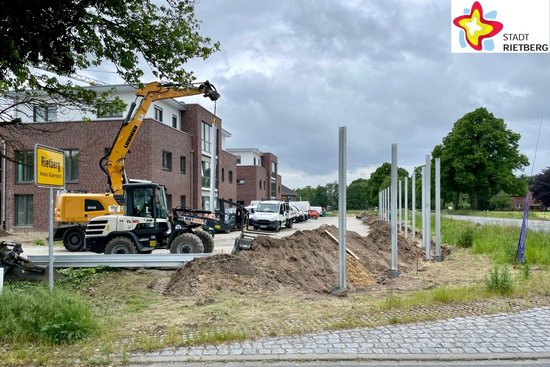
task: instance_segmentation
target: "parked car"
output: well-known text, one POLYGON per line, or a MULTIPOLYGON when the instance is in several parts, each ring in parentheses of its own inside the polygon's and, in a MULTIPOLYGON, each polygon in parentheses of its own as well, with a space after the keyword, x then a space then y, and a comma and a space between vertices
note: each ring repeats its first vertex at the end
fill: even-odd
POLYGON ((294 210, 296 213, 296 214, 293 219, 294 219, 294 222, 299 223, 297 222, 302 222, 308 219, 308 215, 307 212, 302 210, 296 205, 291 202, 289 202, 289 205, 292 211, 293 208, 294 210))
POLYGON ((311 219, 318 219, 320 217, 320 213, 318 211, 311 209, 308 212, 308 217, 311 219))
POLYGON ((276 231, 279 231, 283 225, 287 228, 292 228, 293 224, 293 220, 290 216, 289 204, 286 202, 272 200, 274 201, 263 201, 259 203, 257 208, 254 213, 249 216, 249 225, 253 227, 255 230, 262 229, 272 229, 276 231))

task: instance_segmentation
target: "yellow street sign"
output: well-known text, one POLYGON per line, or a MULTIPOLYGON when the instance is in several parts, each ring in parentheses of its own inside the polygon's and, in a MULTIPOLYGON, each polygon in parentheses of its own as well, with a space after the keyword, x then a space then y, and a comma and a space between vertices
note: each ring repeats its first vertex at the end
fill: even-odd
POLYGON ((64 172, 65 166, 65 155, 62 150, 37 144, 35 146, 35 185, 39 187, 51 187, 64 188, 65 182, 65 176, 64 172))

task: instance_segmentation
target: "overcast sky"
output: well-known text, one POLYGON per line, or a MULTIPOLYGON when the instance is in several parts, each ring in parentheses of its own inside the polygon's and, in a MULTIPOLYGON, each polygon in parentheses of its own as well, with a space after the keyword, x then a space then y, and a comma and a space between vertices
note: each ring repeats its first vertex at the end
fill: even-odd
MULTIPOLYGON (((322 185, 338 180, 338 127, 347 126, 347 145, 348 183, 359 177, 366 178, 378 167, 391 159, 391 143, 398 143, 399 166, 412 171, 413 167, 423 164, 425 157, 451 130, 455 122, 466 113, 482 106, 506 122, 508 128, 521 134, 520 149, 532 163, 541 120, 542 128, 534 174, 550 165, 550 54, 451 54, 451 0, 345 0, 200 0, 196 6, 196 18, 202 21, 201 34, 221 43, 221 50, 206 60, 188 63, 198 80, 210 80, 221 94, 216 113, 223 121, 223 127, 232 134, 226 145, 230 148, 254 148, 277 155, 283 184, 291 188, 322 185)), ((197 99, 205 107, 212 110, 212 103, 197 99)), ((530 175, 532 167, 528 167, 524 172, 530 175)))

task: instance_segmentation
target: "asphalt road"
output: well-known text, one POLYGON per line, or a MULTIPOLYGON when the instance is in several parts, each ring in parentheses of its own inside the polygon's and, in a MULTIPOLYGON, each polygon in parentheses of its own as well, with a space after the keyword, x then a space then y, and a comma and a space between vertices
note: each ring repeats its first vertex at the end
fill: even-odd
MULTIPOLYGON (((452 215, 445 215, 446 217, 459 220, 470 221, 476 223, 483 224, 481 225, 487 224, 507 226, 512 226, 521 227, 522 223, 522 219, 500 218, 495 218, 474 216, 452 215)), ((543 231, 550 231, 550 221, 538 220, 528 220, 528 230, 543 231)))

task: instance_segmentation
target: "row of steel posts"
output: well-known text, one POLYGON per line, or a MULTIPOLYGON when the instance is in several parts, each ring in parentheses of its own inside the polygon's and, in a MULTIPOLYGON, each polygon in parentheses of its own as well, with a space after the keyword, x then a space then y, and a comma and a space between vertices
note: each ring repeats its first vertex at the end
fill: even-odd
MULTIPOLYGON (((391 268, 389 272, 390 277, 399 277, 399 271, 397 267, 397 236, 399 231, 405 238, 409 238, 408 201, 408 177, 398 181, 398 163, 397 144, 392 144, 391 159, 391 182, 390 186, 380 191, 379 196, 378 214, 380 219, 391 223, 391 268)), ((422 167, 421 200, 421 212, 422 224, 421 235, 424 252, 424 260, 442 261, 443 257, 441 253, 441 215, 440 158, 435 158, 435 193, 434 197, 435 217, 435 252, 432 258, 431 227, 432 214, 431 209, 431 156, 426 154, 426 161, 422 167)), ((413 169, 412 177, 411 204, 412 219, 411 223, 410 240, 416 244, 416 173, 413 169)))

